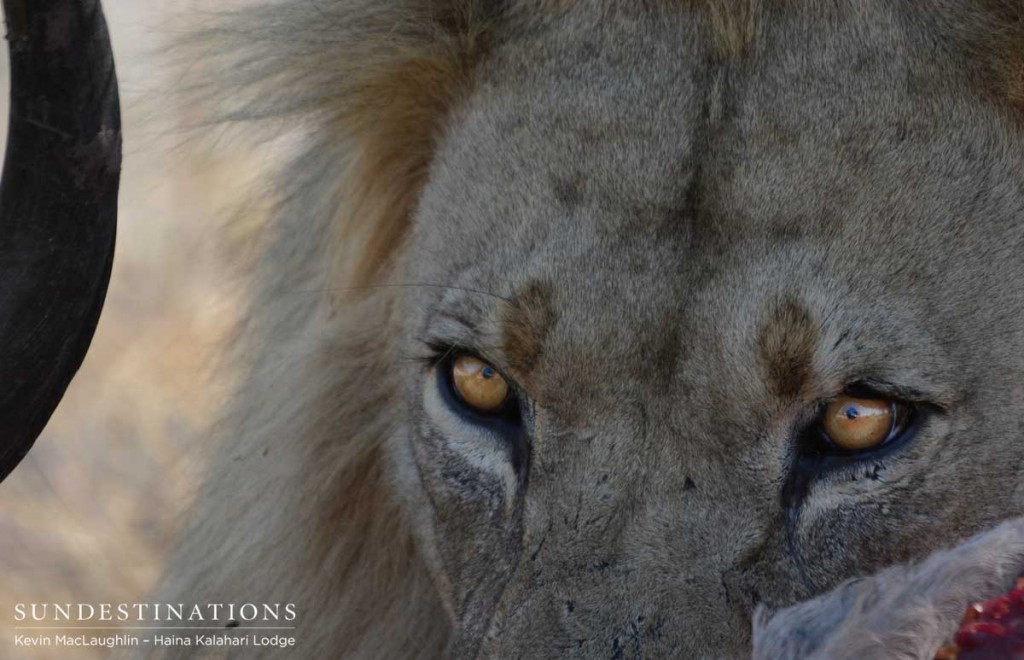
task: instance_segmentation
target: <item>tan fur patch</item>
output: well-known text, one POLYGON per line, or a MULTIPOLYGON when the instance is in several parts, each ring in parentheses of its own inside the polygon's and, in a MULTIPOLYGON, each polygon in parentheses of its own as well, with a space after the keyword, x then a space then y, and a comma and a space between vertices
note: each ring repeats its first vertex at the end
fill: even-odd
POLYGON ((1024 4, 1016 0, 979 0, 975 2, 965 2, 961 0, 949 0, 938 4, 938 15, 944 26, 946 32, 968 52, 968 56, 980 70, 976 80, 982 87, 982 91, 997 104, 1010 107, 1019 120, 1024 107, 1024 4))
POLYGON ((992 66, 994 87, 997 96, 1002 98, 1018 111, 1024 111, 1024 34, 1022 34, 1014 44, 1004 52, 998 54, 992 66))
POLYGON ((759 359, 764 368, 768 382, 774 392, 781 397, 792 397, 797 395, 811 377, 814 351, 819 338, 819 332, 809 312, 797 298, 791 296, 782 299, 769 313, 760 330, 757 342, 759 359))
POLYGON ((502 317, 503 337, 503 347, 510 366, 519 376, 526 377, 534 369, 543 352, 545 343, 556 321, 550 286, 546 283, 532 282, 515 296, 513 304, 508 307, 502 317))

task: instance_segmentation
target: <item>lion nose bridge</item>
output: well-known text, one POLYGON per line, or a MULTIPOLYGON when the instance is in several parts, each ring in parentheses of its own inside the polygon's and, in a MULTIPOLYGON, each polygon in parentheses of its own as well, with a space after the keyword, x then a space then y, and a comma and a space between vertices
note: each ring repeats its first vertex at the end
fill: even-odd
MULTIPOLYGON (((707 566, 708 542, 744 513, 731 510, 731 499, 721 486, 730 478, 722 469, 679 448, 678 437, 645 437, 642 426, 655 424, 631 420, 597 435, 581 435, 559 441, 557 447, 542 448, 536 452, 525 500, 522 555, 523 567, 532 574, 554 564, 572 564, 574 570, 583 571, 624 563, 636 570, 655 570, 680 576, 698 563, 707 566)), ((718 555, 728 554, 729 539, 717 539, 718 555)))
POLYGON ((619 649, 632 648, 655 657, 690 648, 693 639, 712 640, 719 649, 743 642, 750 623, 730 602, 725 578, 743 551, 735 535, 730 538, 727 507, 704 496, 696 476, 676 478, 675 471, 649 465, 645 469, 626 461, 615 471, 610 463, 595 460, 589 467, 567 465, 563 460, 548 467, 531 485, 540 489, 526 500, 523 543, 518 565, 498 605, 489 635, 489 647, 500 651, 508 641, 541 639, 584 656, 615 657, 619 649), (693 614, 696 610, 707 615, 700 623, 693 614))

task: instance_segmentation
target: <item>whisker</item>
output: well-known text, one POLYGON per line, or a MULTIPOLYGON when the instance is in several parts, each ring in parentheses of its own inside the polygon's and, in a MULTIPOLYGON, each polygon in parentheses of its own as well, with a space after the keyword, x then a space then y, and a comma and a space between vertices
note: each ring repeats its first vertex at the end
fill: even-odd
POLYGON ((291 293, 299 293, 314 294, 355 291, 384 288, 417 288, 415 287, 448 289, 489 296, 509 304, 516 304, 514 299, 485 290, 472 288, 449 285, 426 283, 395 283, 393 284, 382 284, 346 287, 330 287, 321 289, 305 290, 295 290, 291 293))

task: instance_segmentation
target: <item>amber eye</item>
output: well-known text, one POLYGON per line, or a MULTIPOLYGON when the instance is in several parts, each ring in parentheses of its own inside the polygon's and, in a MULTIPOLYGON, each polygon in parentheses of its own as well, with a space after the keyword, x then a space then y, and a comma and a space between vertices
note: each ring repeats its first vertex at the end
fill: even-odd
POLYGON ((452 361, 452 383, 460 399, 470 407, 480 412, 491 413, 501 410, 509 395, 509 385, 493 366, 478 358, 463 354, 452 361))
POLYGON ((875 448, 883 444, 899 430, 907 416, 905 405, 886 399, 863 398, 846 395, 842 395, 832 400, 826 408, 822 422, 822 429, 833 444, 840 449, 850 451, 859 451, 875 448))

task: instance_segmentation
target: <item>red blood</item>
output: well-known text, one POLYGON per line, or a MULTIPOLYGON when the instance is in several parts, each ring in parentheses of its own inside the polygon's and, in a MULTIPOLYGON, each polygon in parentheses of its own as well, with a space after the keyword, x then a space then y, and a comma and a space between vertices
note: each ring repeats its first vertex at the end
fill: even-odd
POLYGON ((1024 660, 1024 578, 1018 578, 1014 588, 1002 596, 968 607, 953 640, 954 644, 942 648, 936 655, 936 660, 990 660, 1015 659, 1024 660))

